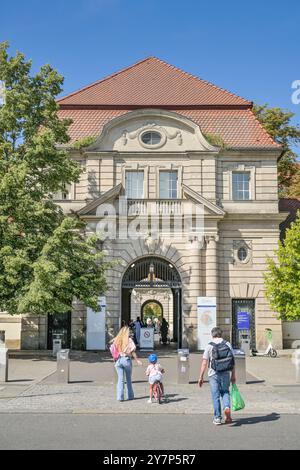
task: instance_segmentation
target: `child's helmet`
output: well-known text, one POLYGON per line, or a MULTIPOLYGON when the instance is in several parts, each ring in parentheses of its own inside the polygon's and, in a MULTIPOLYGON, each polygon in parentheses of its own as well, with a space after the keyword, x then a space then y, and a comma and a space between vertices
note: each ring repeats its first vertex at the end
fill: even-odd
POLYGON ((157 359, 157 355, 153 353, 154 354, 149 355, 148 359, 150 363, 156 363, 158 358, 157 359))

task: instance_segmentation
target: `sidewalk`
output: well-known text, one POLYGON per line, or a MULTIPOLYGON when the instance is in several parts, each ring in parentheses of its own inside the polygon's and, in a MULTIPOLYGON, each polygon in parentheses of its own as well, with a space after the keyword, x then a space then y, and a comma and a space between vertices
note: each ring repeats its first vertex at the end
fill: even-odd
MULTIPOLYGON (((0 384, 0 412, 59 413, 86 413, 113 414, 117 413, 144 414, 154 413, 187 414, 211 413, 211 403, 209 385, 207 384, 200 390, 197 384, 201 355, 193 352, 190 356, 190 383, 186 385, 177 385, 177 353, 172 351, 160 352, 159 360, 166 369, 165 386, 170 402, 162 405, 147 404, 148 392, 148 384, 144 374, 147 362, 144 356, 142 368, 134 365, 133 378, 136 400, 128 402, 118 403, 115 396, 115 373, 111 357, 106 353, 71 353, 70 383, 65 385, 56 384, 56 361, 52 357, 40 355, 29 358, 24 356, 9 360, 9 382, 0 384)), ((261 413, 300 413, 300 384, 296 384, 294 367, 288 355, 274 359, 261 357, 247 358, 247 384, 239 386, 246 403, 245 412, 252 414, 261 413)))

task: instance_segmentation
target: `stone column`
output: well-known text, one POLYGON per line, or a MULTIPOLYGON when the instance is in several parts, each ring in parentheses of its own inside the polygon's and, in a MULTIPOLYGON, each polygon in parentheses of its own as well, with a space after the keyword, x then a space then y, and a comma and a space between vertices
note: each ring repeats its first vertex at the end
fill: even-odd
POLYGON ((217 246, 218 236, 208 236, 206 239, 206 297, 217 297, 218 289, 218 269, 217 246))

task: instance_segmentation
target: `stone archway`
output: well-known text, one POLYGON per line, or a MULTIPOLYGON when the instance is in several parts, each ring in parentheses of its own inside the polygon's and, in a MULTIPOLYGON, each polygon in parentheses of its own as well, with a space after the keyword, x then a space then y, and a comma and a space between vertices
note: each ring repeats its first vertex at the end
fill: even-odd
POLYGON ((170 335, 180 348, 182 344, 182 318, 181 295, 182 285, 180 276, 175 266, 170 262, 162 258, 155 256, 146 256, 130 264, 125 271, 122 281, 122 323, 125 324, 140 315, 142 303, 158 300, 162 304, 164 303, 158 299, 159 295, 169 295, 168 303, 169 313, 168 317, 171 328, 170 335))

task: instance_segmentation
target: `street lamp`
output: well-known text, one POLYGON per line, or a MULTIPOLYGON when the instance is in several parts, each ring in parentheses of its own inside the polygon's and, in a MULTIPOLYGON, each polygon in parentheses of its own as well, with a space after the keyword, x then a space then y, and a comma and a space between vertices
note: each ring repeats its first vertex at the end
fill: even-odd
POLYGON ((151 261, 149 268, 149 278, 151 285, 154 282, 155 278, 155 268, 153 263, 151 261))

